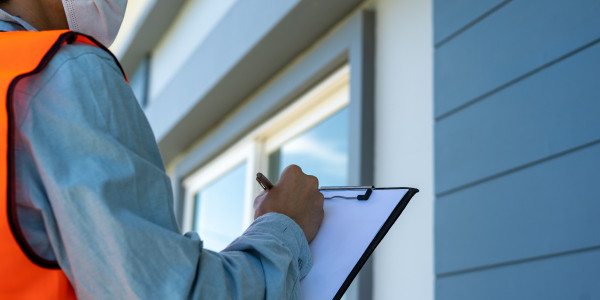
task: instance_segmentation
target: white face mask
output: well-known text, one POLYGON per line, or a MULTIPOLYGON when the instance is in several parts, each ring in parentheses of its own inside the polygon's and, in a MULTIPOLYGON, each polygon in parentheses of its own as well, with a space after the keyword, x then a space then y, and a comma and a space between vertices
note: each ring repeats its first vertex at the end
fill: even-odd
POLYGON ((105 46, 108 47, 114 42, 122 22, 127 4, 127 0, 62 0, 70 30, 80 32, 89 35, 93 37, 105 46))

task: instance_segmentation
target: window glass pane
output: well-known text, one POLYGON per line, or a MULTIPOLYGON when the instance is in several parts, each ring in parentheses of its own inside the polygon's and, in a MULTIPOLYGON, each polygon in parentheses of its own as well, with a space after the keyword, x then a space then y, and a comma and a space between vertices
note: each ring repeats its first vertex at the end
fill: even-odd
POLYGON ((269 176, 276 179, 284 168, 291 164, 295 164, 301 167, 304 173, 316 176, 318 177, 320 186, 339 186, 348 184, 348 149, 349 119, 348 107, 342 109, 330 117, 306 131, 283 144, 280 148, 269 156, 269 176))
POLYGON ((196 194, 195 201, 194 231, 198 232, 204 243, 204 247, 211 250, 218 251, 223 249, 243 232, 245 183, 246 164, 245 162, 224 175, 212 183, 203 188, 196 194))

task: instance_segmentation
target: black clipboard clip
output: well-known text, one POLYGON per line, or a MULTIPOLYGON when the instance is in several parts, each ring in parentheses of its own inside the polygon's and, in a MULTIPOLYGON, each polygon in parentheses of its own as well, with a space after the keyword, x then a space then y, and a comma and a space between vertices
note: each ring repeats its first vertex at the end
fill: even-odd
POLYGON ((344 191, 351 190, 365 190, 365 194, 350 197, 346 196, 339 196, 335 195, 333 196, 327 197, 324 199, 332 199, 336 198, 345 199, 354 199, 362 201, 365 201, 369 199, 371 195, 373 190, 376 187, 372 186, 330 186, 326 187, 321 187, 320 189, 321 191, 336 190, 340 190, 344 191))

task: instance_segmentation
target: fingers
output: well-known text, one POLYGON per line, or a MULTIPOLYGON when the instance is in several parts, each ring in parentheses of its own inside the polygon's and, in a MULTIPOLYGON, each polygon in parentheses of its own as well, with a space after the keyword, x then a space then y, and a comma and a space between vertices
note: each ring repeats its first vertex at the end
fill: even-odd
POLYGON ((317 177, 310 175, 306 175, 308 176, 308 180, 309 182, 312 186, 317 188, 318 190, 319 185, 319 181, 317 177))
POLYGON ((319 185, 319 181, 317 177, 310 175, 305 174, 299 166, 293 164, 286 167, 282 172, 280 176, 280 181, 286 181, 301 182, 306 185, 307 185, 311 188, 318 189, 319 185))
POLYGON ((253 205, 255 210, 256 208, 264 198, 267 191, 261 191, 257 196, 254 201, 254 203, 253 205))
POLYGON ((292 164, 285 168, 283 172, 287 172, 285 171, 292 172, 300 173, 304 174, 302 170, 298 165, 292 164))
POLYGON ((282 172, 279 180, 280 182, 293 181, 297 181, 297 179, 303 175, 305 175, 300 167, 296 165, 288 165, 282 172))

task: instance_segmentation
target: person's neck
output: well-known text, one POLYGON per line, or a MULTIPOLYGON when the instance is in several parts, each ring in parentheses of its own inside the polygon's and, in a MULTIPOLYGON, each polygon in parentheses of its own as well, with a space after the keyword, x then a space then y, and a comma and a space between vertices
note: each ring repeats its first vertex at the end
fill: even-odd
POLYGON ((38 30, 68 29, 68 25, 62 4, 60 1, 39 0, 12 0, 0 5, 0 9, 4 10, 7 13, 20 18, 38 30))

